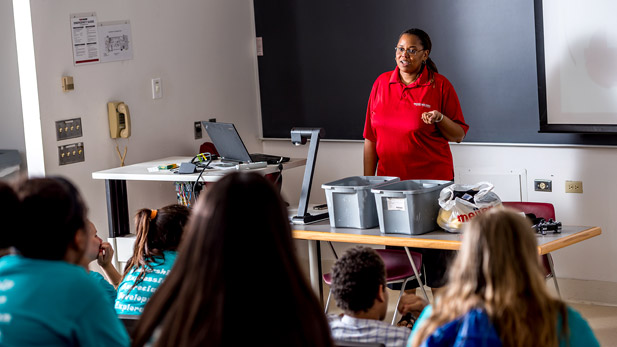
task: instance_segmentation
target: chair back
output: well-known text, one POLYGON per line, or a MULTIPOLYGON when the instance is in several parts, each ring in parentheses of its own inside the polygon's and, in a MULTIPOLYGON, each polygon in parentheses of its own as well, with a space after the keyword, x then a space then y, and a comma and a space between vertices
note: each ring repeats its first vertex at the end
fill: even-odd
POLYGON ((138 321, 140 317, 139 315, 118 315, 118 317, 123 324, 129 335, 130 336, 132 336, 132 334, 137 325, 138 321))
POLYGON ((334 343, 336 347, 385 347, 385 344, 381 343, 373 342, 374 343, 364 342, 355 342, 340 340, 334 339, 334 343))
POLYGON ((555 212, 553 204, 549 203, 535 202, 502 202, 503 206, 511 208, 526 213, 534 214, 538 218, 551 219, 555 219, 555 212))

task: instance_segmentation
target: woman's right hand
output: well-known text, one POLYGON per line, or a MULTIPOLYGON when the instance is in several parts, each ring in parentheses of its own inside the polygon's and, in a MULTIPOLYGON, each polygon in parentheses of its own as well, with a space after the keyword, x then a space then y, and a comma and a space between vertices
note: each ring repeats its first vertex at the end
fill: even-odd
POLYGON ((98 256, 97 257, 97 262, 99 266, 104 267, 108 266, 110 265, 113 258, 114 251, 109 242, 103 242, 100 247, 98 256))

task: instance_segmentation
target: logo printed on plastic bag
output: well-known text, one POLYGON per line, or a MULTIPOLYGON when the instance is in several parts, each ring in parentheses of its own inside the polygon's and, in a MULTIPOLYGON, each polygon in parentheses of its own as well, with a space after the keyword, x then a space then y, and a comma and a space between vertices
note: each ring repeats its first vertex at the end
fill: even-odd
POLYGON ((439 204, 441 208, 438 215, 437 220, 438 225, 447 231, 454 232, 460 232, 464 224, 468 222, 476 216, 485 212, 493 207, 502 205, 500 198, 491 190, 495 187, 490 182, 481 182, 471 185, 454 184, 444 188, 441 192, 439 198, 439 204))

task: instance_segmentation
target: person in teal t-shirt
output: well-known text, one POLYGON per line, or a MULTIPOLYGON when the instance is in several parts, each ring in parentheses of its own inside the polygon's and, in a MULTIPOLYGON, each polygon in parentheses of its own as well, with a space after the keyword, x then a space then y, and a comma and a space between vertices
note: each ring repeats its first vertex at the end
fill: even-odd
POLYGON ((96 228, 92 222, 88 220, 86 223, 86 230, 88 237, 87 248, 83 256, 80 264, 86 271, 91 279, 95 281, 105 293, 106 297, 113 307, 117 296, 116 286, 120 283, 121 276, 111 263, 113 256, 113 250, 108 242, 104 242, 97 234, 96 228), (99 272, 89 270, 89 264, 95 260, 97 260, 98 265, 102 268, 109 281, 104 278, 99 272))
POLYGON ((466 227, 460 250, 449 270, 447 283, 444 290, 437 295, 433 305, 426 308, 414 325, 408 346, 562 346, 600 346, 588 324, 579 314, 559 299, 552 297, 547 290, 538 254, 536 237, 529 220, 513 210, 494 208, 473 218, 466 227))
POLYGON ((60 178, 36 178, 20 182, 16 189, 19 199, 19 213, 16 217, 21 222, 13 245, 21 255, 9 255, 0 259, 0 346, 129 346, 129 339, 127 333, 101 289, 87 274, 79 264, 87 248, 88 236, 85 229, 86 207, 75 187, 67 180, 60 178))
POLYGON ((180 205, 169 205, 158 210, 142 209, 135 215, 136 225, 136 237, 133 254, 126 264, 122 281, 118 287, 118 294, 114 306, 117 314, 130 315, 140 315, 149 299, 170 272, 176 257, 176 251, 181 239, 184 227, 188 220, 189 212, 187 207, 180 205))

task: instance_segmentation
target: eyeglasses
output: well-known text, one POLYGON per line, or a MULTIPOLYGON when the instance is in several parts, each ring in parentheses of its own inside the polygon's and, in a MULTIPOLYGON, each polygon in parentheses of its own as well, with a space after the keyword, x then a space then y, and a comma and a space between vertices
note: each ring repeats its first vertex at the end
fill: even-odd
POLYGON ((404 54, 406 52, 410 55, 414 55, 419 52, 424 50, 425 49, 417 50, 412 48, 406 49, 402 47, 395 47, 395 52, 400 54, 404 54))

